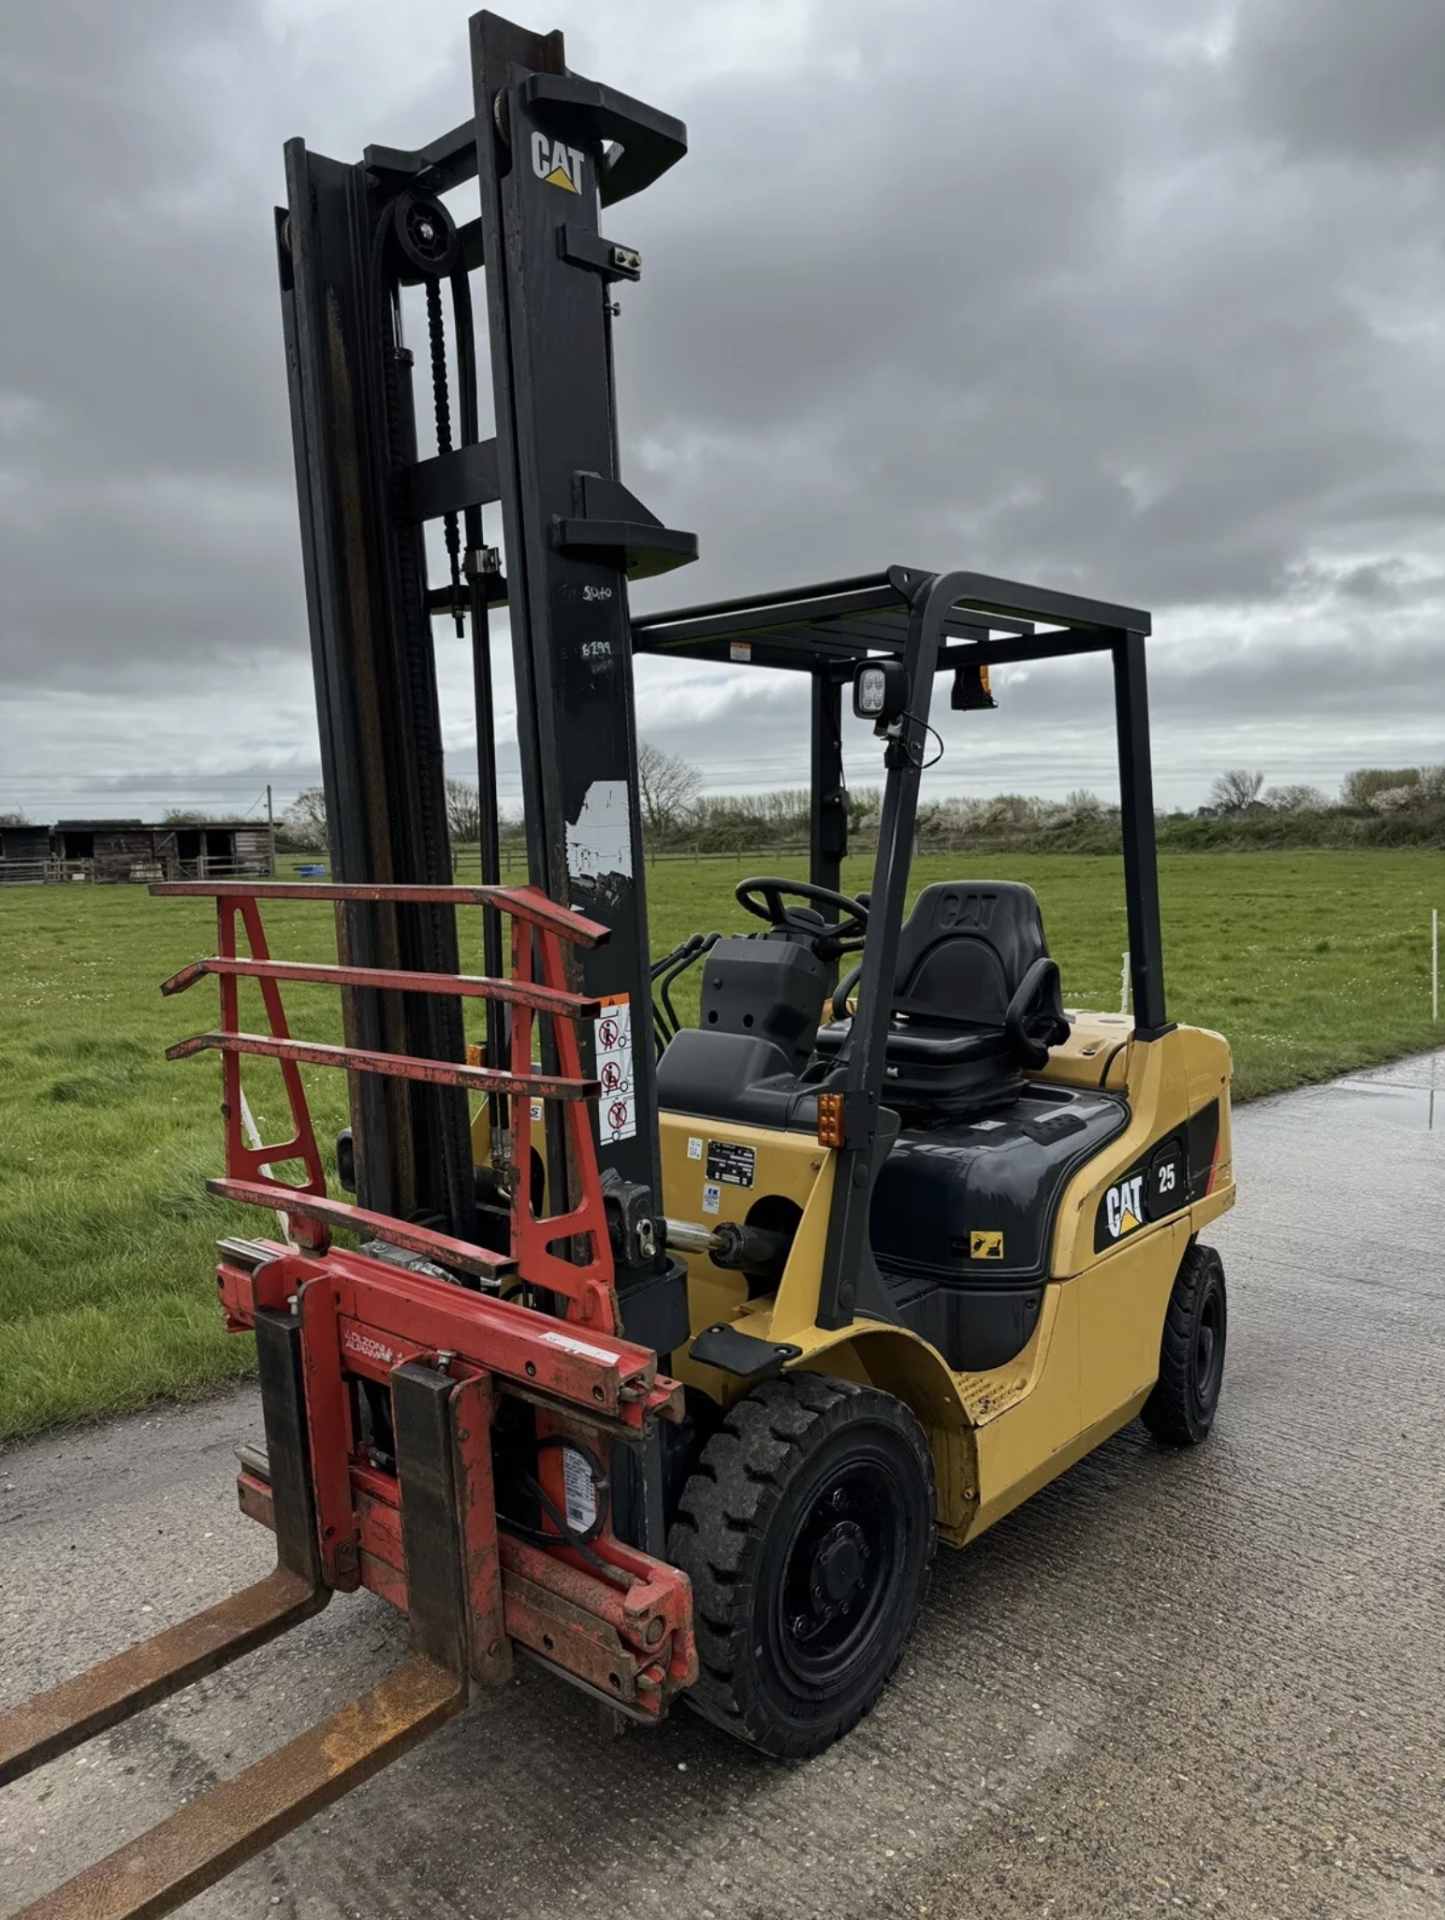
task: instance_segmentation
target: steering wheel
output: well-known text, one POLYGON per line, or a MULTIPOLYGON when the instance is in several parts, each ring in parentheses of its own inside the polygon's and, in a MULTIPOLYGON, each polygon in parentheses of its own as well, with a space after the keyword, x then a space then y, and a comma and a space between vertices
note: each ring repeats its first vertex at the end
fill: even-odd
POLYGON ((866 898, 856 898, 810 883, 775 877, 755 877, 738 883, 734 897, 745 910, 775 927, 783 927, 827 944, 834 953, 856 949, 862 943, 868 925, 869 904, 866 898), (834 922, 819 923, 811 918, 803 918, 783 904, 785 894, 833 910, 842 916, 834 922))

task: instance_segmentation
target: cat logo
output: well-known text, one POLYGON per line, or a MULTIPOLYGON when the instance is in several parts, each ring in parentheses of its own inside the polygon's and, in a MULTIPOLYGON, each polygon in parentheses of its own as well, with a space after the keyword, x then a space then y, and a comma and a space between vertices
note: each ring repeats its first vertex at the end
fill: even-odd
POLYGON ((935 911, 935 924, 940 929, 973 929, 986 930, 990 927, 997 902, 997 895, 973 892, 963 893, 949 891, 942 895, 935 911))
POLYGON ((1004 1236, 1002 1231, 985 1230, 970 1232, 970 1259, 999 1260, 1004 1259, 1004 1236))
POLYGON ((1105 1210, 1110 1237, 1116 1240, 1136 1230, 1143 1221, 1142 1189, 1144 1174, 1137 1174, 1119 1182, 1108 1190, 1105 1196, 1105 1210))
POLYGON ((576 194, 582 192, 584 153, 560 140, 553 142, 543 131, 534 131, 531 137, 531 151, 534 174, 546 183, 576 194))

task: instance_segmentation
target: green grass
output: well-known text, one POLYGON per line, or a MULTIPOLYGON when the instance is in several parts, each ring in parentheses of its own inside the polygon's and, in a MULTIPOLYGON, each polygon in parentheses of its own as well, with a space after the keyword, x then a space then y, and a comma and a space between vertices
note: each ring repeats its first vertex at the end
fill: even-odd
MULTIPOLYGON (((214 949, 210 903, 151 899, 141 888, 0 888, 0 1438, 189 1391, 251 1368, 250 1341, 223 1334, 213 1299, 213 1243, 220 1233, 258 1231, 258 1215, 212 1200, 203 1182, 222 1165, 218 1062, 213 1055, 167 1065, 165 1044, 216 1023, 216 985, 204 981, 185 998, 162 1000, 157 984, 188 959, 214 949)), ((1426 1048, 1442 1038, 1429 1019, 1429 911, 1445 902, 1445 854, 1419 851, 1164 856, 1160 866, 1170 1015, 1226 1032, 1235 1048, 1237 1098, 1251 1097, 1426 1048)), ((1038 890, 1069 1003, 1117 1009, 1124 926, 1120 862, 1095 856, 970 859, 969 872, 1025 879, 1038 890)), ((654 952, 696 929, 744 925, 730 891, 746 868, 735 860, 660 861, 650 871, 654 952)), ((291 903, 267 913, 273 951, 287 958, 334 958, 329 909, 291 903)), ((290 994, 293 1030, 318 1038, 340 1037, 335 993, 313 987, 290 994)), ((346 1120, 343 1076, 318 1068, 305 1074, 322 1143, 346 1120)), ((284 1117, 275 1067, 252 1061, 246 1083, 264 1135, 276 1138, 284 1117)), ((914 865, 916 886, 960 870, 959 856, 925 856, 914 865)), ((476 926, 467 929, 464 965, 481 970, 476 926)), ((843 885, 865 888, 869 875, 855 862, 843 885)))

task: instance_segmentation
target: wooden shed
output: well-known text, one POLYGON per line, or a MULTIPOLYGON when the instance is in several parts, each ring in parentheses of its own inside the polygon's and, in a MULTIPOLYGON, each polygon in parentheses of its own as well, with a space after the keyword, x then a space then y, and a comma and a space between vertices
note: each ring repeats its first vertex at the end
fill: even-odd
POLYGON ((272 870, 270 830, 266 824, 250 820, 147 823, 137 819, 69 819, 50 826, 30 825, 0 828, 0 881, 83 881, 142 884, 163 879, 266 878, 272 870))
POLYGON ((51 830, 47 825, 16 824, 0 827, 0 881, 44 878, 51 858, 51 830))
POLYGON ((137 819, 78 819, 58 821, 52 831, 52 852, 64 867, 85 869, 83 876, 97 881, 122 882, 143 882, 164 877, 155 859, 154 829, 137 819))
POLYGON ((242 877, 266 877, 270 872, 270 832, 265 823, 241 820, 167 824, 153 829, 155 856, 164 867, 167 879, 242 877))

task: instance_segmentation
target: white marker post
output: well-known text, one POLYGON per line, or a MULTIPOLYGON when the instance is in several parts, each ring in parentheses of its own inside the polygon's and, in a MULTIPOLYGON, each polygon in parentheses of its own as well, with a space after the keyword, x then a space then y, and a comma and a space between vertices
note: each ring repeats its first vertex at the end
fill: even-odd
POLYGON ((1432 973, 1432 1022, 1438 1022, 1439 1018, 1439 909, 1432 909, 1431 969, 1432 973))
POLYGON ((1130 952, 1126 950, 1122 956, 1121 993, 1121 1003, 1120 1010, 1121 1014, 1128 1014, 1130 1005, 1130 952))
MULTIPOLYGON (((242 1126, 249 1146, 255 1151, 264 1145, 244 1090, 240 1094, 242 1126)), ((290 1246, 295 1247, 297 1243, 292 1236, 286 1214, 278 1207, 276 1214, 283 1240, 290 1246)), ((273 1171, 270 1163, 264 1163, 260 1170, 265 1176, 273 1176, 273 1171)))

